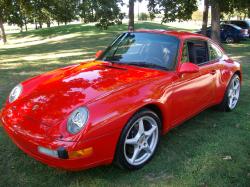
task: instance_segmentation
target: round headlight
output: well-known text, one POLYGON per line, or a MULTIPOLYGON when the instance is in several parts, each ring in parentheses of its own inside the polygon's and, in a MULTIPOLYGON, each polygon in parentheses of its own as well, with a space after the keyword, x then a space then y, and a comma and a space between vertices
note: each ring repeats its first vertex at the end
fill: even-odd
POLYGON ((68 132, 72 133, 70 134, 75 134, 79 132, 85 125, 88 119, 88 111, 86 107, 81 107, 77 108, 74 112, 72 112, 68 120, 67 124, 67 128, 68 132))
POLYGON ((15 101, 20 96, 22 92, 22 85, 20 84, 18 85, 12 89, 12 90, 9 96, 9 102, 11 103, 15 101))

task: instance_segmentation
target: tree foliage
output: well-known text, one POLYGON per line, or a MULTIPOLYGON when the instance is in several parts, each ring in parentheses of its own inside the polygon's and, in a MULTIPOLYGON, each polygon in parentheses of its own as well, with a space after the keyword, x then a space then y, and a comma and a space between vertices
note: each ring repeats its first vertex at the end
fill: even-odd
POLYGON ((104 29, 107 29, 109 25, 111 25, 115 24, 120 17, 121 19, 121 15, 119 15, 120 11, 117 0, 98 0, 97 3, 96 16, 96 21, 97 19, 100 23, 96 26, 99 26, 104 29))
MULTIPOLYGON (((97 26, 103 29, 107 29, 109 25, 117 24, 121 24, 125 15, 120 12, 120 5, 124 5, 125 0, 0 0, 0 26, 2 38, 6 41, 4 27, 4 23, 14 24, 20 27, 21 32, 24 27, 27 31, 27 24, 30 23, 35 24, 36 29, 42 28, 45 23, 49 27, 52 22, 62 23, 66 24, 74 20, 81 20, 86 23, 93 22, 98 22, 97 26)), ((198 9, 198 0, 146 0, 148 3, 149 19, 154 19, 155 15, 160 13, 163 15, 162 22, 183 21, 191 19, 193 12, 198 9)), ((208 0, 212 6, 217 1, 219 13, 218 14, 221 18, 223 14, 232 14, 236 12, 246 15, 243 17, 250 16, 250 0, 208 0)), ((128 29, 133 30, 134 28, 134 4, 136 0, 129 0, 129 24, 128 29)), ((141 0, 136 1, 141 2, 141 0)))
POLYGON ((142 13, 139 14, 139 18, 138 19, 142 21, 146 21, 148 18, 149 17, 147 13, 142 12, 142 13))
POLYGON ((148 8, 151 13, 163 12, 163 15, 162 22, 170 22, 178 20, 179 21, 183 21, 188 20, 192 18, 192 13, 198 9, 197 2, 197 0, 149 0, 148 8))

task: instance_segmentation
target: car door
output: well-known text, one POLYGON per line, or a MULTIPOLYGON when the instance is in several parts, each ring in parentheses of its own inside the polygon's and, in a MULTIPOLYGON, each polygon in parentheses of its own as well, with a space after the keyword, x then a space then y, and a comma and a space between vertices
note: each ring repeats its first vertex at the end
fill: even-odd
POLYGON ((187 73, 183 74, 176 79, 173 85, 172 104, 172 111, 171 116, 172 122, 170 123, 174 126, 195 114, 199 112, 208 106, 213 102, 215 95, 215 77, 217 72, 216 67, 217 67, 216 63, 210 63, 209 58, 208 45, 207 41, 199 39, 197 40, 188 40, 184 43, 181 63, 191 62, 199 66, 199 72, 195 73, 187 73))

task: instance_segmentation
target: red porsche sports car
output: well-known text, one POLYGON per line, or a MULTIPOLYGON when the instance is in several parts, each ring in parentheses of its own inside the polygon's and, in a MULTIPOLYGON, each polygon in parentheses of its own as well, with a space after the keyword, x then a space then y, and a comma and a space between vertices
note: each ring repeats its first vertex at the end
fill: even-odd
POLYGON ((12 90, 4 107, 1 111, 1 122, 5 130, 18 147, 29 155, 42 162, 51 166, 72 170, 84 169, 100 165, 114 163, 123 168, 130 169, 137 169, 143 167, 154 155, 159 143, 160 136, 205 109, 214 105, 225 111, 231 111, 236 107, 239 97, 242 77, 240 64, 229 58, 219 46, 210 39, 201 35, 183 32, 156 30, 138 30, 140 31, 122 33, 105 51, 98 51, 94 61, 69 66, 46 73, 22 82, 12 90))

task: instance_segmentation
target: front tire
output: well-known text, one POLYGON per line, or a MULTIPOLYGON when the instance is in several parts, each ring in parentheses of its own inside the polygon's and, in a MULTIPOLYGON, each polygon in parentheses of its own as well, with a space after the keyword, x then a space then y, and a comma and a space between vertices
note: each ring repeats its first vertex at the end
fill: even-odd
POLYGON ((159 144, 161 127, 161 121, 157 114, 152 111, 147 109, 143 109, 135 114, 129 121, 126 125, 121 134, 120 139, 118 143, 115 158, 115 162, 119 167, 131 170, 135 170, 141 168, 150 161, 155 153, 157 148, 159 144))
POLYGON ((219 109, 223 111, 227 111, 228 112, 234 110, 237 105, 239 99, 240 91, 240 79, 238 75, 236 74, 234 74, 230 81, 226 91, 222 102, 219 106, 219 109))

